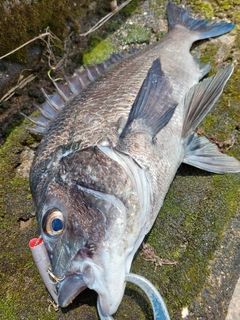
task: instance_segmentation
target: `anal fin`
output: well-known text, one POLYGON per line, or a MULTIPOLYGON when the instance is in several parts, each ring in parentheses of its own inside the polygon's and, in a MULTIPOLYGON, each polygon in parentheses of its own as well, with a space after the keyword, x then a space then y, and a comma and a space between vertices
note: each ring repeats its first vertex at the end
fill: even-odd
POLYGON ((202 136, 200 137, 195 133, 187 138, 185 142, 185 156, 183 162, 199 168, 210 172, 217 173, 233 173, 240 172, 240 162, 236 159, 220 152, 215 144, 211 143, 207 138, 202 136))

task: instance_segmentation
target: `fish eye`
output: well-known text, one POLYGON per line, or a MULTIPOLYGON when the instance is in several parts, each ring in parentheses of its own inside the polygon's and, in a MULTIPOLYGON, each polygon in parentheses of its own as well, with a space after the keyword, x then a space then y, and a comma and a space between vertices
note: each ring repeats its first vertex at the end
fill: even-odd
POLYGON ((50 235, 52 236, 59 235, 63 232, 64 228, 64 218, 62 212, 58 210, 53 210, 48 216, 46 226, 46 232, 50 235))

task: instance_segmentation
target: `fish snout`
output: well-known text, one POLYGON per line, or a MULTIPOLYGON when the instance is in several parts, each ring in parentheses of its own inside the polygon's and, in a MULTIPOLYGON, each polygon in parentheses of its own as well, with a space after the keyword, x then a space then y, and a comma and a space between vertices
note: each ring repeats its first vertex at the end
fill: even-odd
POLYGON ((95 280, 93 284, 91 289, 95 290, 98 294, 98 302, 102 311, 102 313, 108 316, 112 315, 116 312, 122 300, 124 293, 126 284, 125 277, 125 268, 120 268, 115 270, 115 272, 111 272, 103 274, 99 278, 99 276, 95 274, 95 280))

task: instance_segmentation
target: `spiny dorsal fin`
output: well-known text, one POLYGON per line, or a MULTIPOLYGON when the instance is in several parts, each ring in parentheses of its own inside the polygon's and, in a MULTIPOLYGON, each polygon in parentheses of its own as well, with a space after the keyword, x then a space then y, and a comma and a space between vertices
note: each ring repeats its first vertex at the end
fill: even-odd
POLYGON ((182 136, 184 139, 195 130, 198 125, 208 113, 214 104, 221 94, 225 85, 232 73, 234 68, 232 64, 219 71, 219 72, 215 75, 206 79, 192 87, 186 95, 184 100, 185 110, 185 115, 183 127, 182 136))
POLYGON ((169 82, 162 72, 161 67, 160 60, 156 59, 149 70, 147 75, 139 91, 131 109, 127 122, 120 136, 123 139, 128 133, 137 131, 142 132, 146 132, 150 134, 154 138, 159 131, 168 123, 172 116, 177 105, 171 98, 172 89, 169 82))
POLYGON ((44 135, 48 129, 49 126, 52 120, 57 114, 60 110, 64 108, 65 104, 87 87, 88 85, 100 76, 111 66, 122 59, 124 55, 120 53, 116 54, 112 54, 110 58, 102 63, 91 66, 85 66, 85 70, 76 70, 72 77, 65 77, 66 83, 64 84, 60 84, 55 81, 53 81, 57 91, 51 95, 47 95, 45 91, 43 90, 44 95, 46 99, 44 103, 35 106, 41 111, 41 115, 35 118, 31 118, 22 113, 21 114, 36 126, 34 127, 24 126, 27 130, 35 134, 44 135))

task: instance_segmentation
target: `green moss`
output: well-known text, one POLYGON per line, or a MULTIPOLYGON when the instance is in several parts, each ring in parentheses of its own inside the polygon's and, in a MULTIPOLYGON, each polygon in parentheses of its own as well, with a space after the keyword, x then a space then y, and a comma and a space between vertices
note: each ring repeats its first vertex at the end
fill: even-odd
POLYGON ((213 69, 215 63, 214 58, 217 53, 219 49, 219 45, 218 45, 214 43, 207 43, 202 49, 200 52, 201 52, 201 62, 204 63, 210 63, 213 69))
POLYGON ((20 161, 20 154, 27 142, 33 141, 33 138, 29 138, 29 134, 21 127, 17 127, 9 135, 5 143, 0 149, 0 229, 1 233, 0 254, 0 280, 1 284, 0 301, 0 318, 4 320, 16 320, 22 318, 22 314, 29 319, 56 319, 56 313, 47 313, 46 309, 48 305, 46 300, 42 303, 40 298, 45 293, 45 289, 34 265, 30 251, 28 247, 28 242, 36 233, 37 228, 35 218, 31 222, 31 227, 20 229, 19 220, 28 220, 33 210, 32 200, 30 193, 28 179, 20 177, 16 175, 16 169, 20 161), (31 290, 35 291, 36 295, 30 294, 31 290), (24 304, 22 299, 24 295, 24 304))
POLYGON ((125 7, 124 7, 122 11, 120 12, 126 16, 130 16, 134 13, 140 13, 139 9, 139 5, 140 1, 138 0, 133 0, 125 7))
MULTIPOLYGON (((19 292, 18 294, 10 295, 6 300, 0 299, 0 310, 1 320, 17 320, 21 318, 21 313, 22 313, 24 309, 22 304, 17 295, 21 295, 22 294, 19 292)), ((40 310, 37 310, 35 306, 32 306, 29 310, 27 315, 27 319, 32 320, 37 319, 52 320, 57 319, 57 313, 55 312, 50 313, 50 312, 46 310, 47 311, 43 314, 40 310)))
POLYGON ((89 51, 84 53, 83 56, 83 64, 88 65, 93 65, 97 63, 100 63, 105 60, 109 58, 112 53, 116 52, 116 48, 114 46, 111 42, 107 40, 103 40, 99 42, 95 39, 96 43, 97 43, 95 47, 94 47, 89 51))
POLYGON ((227 0, 219 0, 221 1, 218 0, 217 2, 219 6, 220 9, 221 7, 221 10, 228 10, 230 6, 229 1, 227 0))
POLYGON ((151 31, 145 28, 135 24, 128 26, 128 34, 124 41, 126 44, 139 43, 147 43, 150 41, 151 35, 151 31))
POLYGON ((100 36, 96 35, 92 34, 94 35, 90 35, 88 43, 88 48, 91 50, 92 49, 102 42, 103 40, 100 36))
POLYGON ((0 148, 0 157, 2 164, 0 167, 0 173, 3 173, 7 168, 11 167, 11 161, 8 161, 8 157, 10 156, 11 157, 12 152, 16 151, 21 148, 21 142, 26 136, 25 130, 21 127, 20 127, 14 131, 9 137, 2 148, 0 148))
POLYGON ((124 21, 119 20, 115 21, 117 20, 113 21, 110 21, 107 26, 106 29, 108 32, 113 32, 119 29, 123 22, 124 21))
MULTIPOLYGON (((166 3, 166 2, 161 0, 157 0, 155 1, 149 1, 149 8, 154 12, 154 16, 157 20, 158 19, 164 14, 166 19, 167 17, 165 9, 166 3)), ((177 4, 176 1, 175 3, 177 4)))
POLYGON ((17 215, 22 213, 24 217, 26 213, 25 211, 28 205, 30 208, 32 204, 31 199, 26 200, 20 196, 16 198, 16 194, 20 189, 24 195, 29 194, 29 188, 28 179, 24 178, 20 178, 16 177, 16 173, 15 169, 18 165, 20 161, 20 152, 22 151, 27 139, 28 133, 21 127, 17 127, 9 136, 3 147, 0 150, 0 190, 0 199, 3 199, 0 203, 0 209, 2 216, 12 214, 14 219, 17 215), (19 205, 18 212, 12 211, 13 209, 8 207, 10 206, 9 200, 12 196, 12 204, 13 208, 18 202, 19 205))
POLYGON ((1 319, 4 320, 17 320, 17 314, 15 312, 14 303, 12 299, 10 298, 6 300, 4 299, 0 299, 0 311, 1 319))
POLYGON ((205 16, 206 19, 212 19, 214 11, 212 6, 211 3, 203 1, 194 1, 193 4, 193 8, 196 12, 201 14, 205 16))
POLYGON ((40 139, 39 137, 35 137, 32 135, 28 135, 28 136, 25 141, 26 141, 26 145, 28 146, 32 145, 32 144, 40 139))
MULTIPOLYGON (((229 80, 225 88, 221 97, 220 101, 218 101, 210 112, 200 125, 201 128, 203 128, 206 136, 211 137, 211 136, 216 138, 223 142, 229 140, 231 136, 239 126, 240 122, 240 116, 239 112, 240 104, 240 95, 238 85, 238 80, 240 75, 240 71, 237 67, 229 80), (223 120, 219 121, 219 114, 222 114, 222 119, 223 120)), ((240 153, 235 143, 231 150, 236 157, 240 157, 240 153)))
POLYGON ((167 32, 160 31, 155 34, 157 40, 160 40, 166 33, 167 32))

